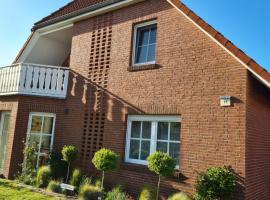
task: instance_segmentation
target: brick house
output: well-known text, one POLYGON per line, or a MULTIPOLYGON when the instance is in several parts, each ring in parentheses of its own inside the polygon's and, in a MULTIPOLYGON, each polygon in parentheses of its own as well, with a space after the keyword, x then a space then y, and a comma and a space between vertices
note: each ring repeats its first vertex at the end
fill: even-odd
POLYGON ((24 141, 38 144, 37 159, 37 166, 46 164, 49 150, 59 151, 66 144, 75 145, 80 149, 80 155, 76 166, 90 173, 96 173, 91 164, 93 153, 102 147, 112 149, 120 155, 120 165, 118 171, 108 174, 106 178, 107 183, 123 182, 130 192, 136 194, 144 183, 156 184, 157 177, 147 170, 145 158, 151 153, 157 150, 165 151, 177 160, 178 166, 174 177, 162 181, 162 190, 163 196, 178 189, 189 193, 194 192, 193 184, 198 173, 212 166, 231 166, 237 175, 239 184, 235 199, 269 199, 270 193, 270 74, 223 36, 178 0, 75 0, 33 25, 32 33, 15 60, 14 64, 0 69, 0 110, 1 114, 0 129, 0 171, 6 178, 13 178, 23 160, 24 141))

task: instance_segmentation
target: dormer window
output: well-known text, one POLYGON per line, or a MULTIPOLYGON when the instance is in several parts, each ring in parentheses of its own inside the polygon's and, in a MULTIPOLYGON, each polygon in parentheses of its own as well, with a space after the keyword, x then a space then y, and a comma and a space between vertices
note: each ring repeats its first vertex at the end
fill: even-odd
POLYGON ((157 26, 156 21, 149 21, 151 22, 147 22, 140 24, 135 25, 134 30, 133 52, 133 66, 140 65, 142 65, 155 64, 156 56, 156 42, 157 26))

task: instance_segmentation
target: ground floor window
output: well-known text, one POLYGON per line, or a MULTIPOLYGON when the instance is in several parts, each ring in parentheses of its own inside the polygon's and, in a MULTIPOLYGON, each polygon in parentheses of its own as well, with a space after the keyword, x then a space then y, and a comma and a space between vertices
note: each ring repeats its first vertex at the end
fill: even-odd
POLYGON ((179 165, 180 137, 181 121, 180 116, 148 116, 134 115, 128 117, 127 132, 127 136, 125 158, 126 162, 141 164, 147 164, 146 158, 152 153, 156 151, 161 151, 167 153, 174 158, 178 167, 179 165))
POLYGON ((28 126, 27 145, 30 145, 31 147, 35 147, 37 156, 36 165, 37 169, 40 166, 47 164, 48 158, 49 153, 52 148, 53 142, 54 133, 55 121, 55 114, 43 113, 30 113, 28 126))
POLYGON ((5 157, 6 152, 6 148, 8 136, 9 131, 10 117, 10 112, 3 112, 1 113, 0 124, 0 172, 2 172, 4 167, 4 162, 6 155, 5 157))

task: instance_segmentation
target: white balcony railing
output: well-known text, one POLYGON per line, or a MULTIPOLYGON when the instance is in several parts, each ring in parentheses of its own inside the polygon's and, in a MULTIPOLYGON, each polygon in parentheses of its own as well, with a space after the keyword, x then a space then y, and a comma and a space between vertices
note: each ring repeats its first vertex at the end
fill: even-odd
POLYGON ((60 99, 66 98, 68 84, 69 68, 32 64, 21 63, 17 64, 0 68, 0 96, 17 95, 22 95, 43 96, 47 97, 62 98, 60 99))

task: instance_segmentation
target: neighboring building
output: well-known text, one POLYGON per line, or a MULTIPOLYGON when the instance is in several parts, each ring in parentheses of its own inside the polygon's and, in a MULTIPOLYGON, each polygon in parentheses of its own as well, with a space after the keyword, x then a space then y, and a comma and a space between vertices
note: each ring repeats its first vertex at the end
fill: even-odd
POLYGON ((193 185, 198 173, 212 166, 231 166, 237 175, 239 183, 236 199, 265 200, 270 198, 270 74, 185 6, 176 0, 75 0, 34 25, 31 35, 14 62, 19 63, 0 69, 0 95, 1 127, 0 164, 1 172, 5 177, 12 178, 20 168, 23 158, 24 141, 39 144, 37 166, 47 163, 48 152, 53 149, 59 152, 64 145, 76 145, 81 152, 76 166, 90 173, 96 173, 91 163, 92 155, 103 146, 120 154, 120 165, 118 171, 106 175, 107 183, 124 182, 128 191, 135 194, 144 183, 155 184, 158 178, 147 170, 145 158, 151 153, 157 150, 165 151, 177 160, 178 166, 174 177, 162 181, 161 192, 165 195, 174 190, 182 190, 189 193, 194 192, 193 185))

